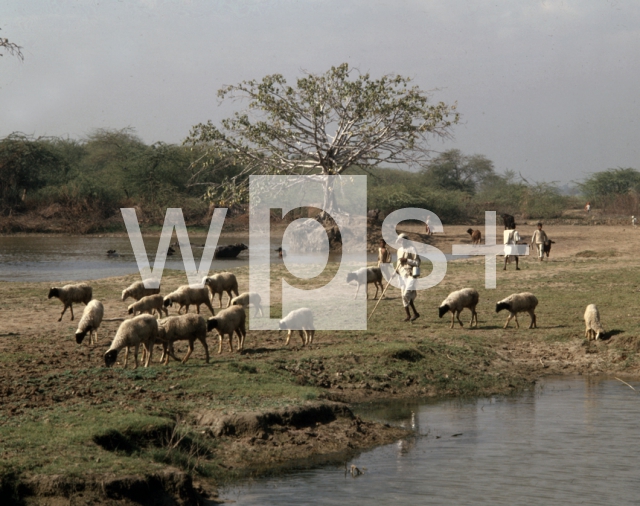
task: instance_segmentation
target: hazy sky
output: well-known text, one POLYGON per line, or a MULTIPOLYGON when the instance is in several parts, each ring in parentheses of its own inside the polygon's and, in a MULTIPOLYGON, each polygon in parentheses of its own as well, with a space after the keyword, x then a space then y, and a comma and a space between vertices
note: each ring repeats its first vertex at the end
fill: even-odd
POLYGON ((223 85, 280 72, 292 82, 303 70, 320 73, 344 61, 377 77, 388 72, 411 76, 422 89, 436 89, 434 99, 458 103, 463 122, 454 129, 454 141, 432 143, 435 149, 459 148, 464 154, 483 154, 492 160, 500 173, 508 168, 536 181, 572 181, 614 166, 640 168, 640 3, 636 0, 499 0, 495 1, 411 0, 365 0, 163 1, 157 0, 45 1, 3 0, 0 9, 0 35, 24 47, 24 63, 6 54, 0 61, 0 138, 16 130, 30 134, 83 137, 95 129, 132 127, 146 141, 182 142, 192 125, 210 119, 217 123, 233 110, 228 106, 219 107, 216 92, 223 85))

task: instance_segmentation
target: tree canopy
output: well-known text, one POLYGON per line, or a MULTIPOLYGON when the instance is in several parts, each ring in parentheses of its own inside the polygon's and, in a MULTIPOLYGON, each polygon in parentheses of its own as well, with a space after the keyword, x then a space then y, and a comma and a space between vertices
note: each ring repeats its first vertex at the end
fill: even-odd
POLYGON ((459 149, 452 149, 442 153, 430 161, 423 173, 429 185, 448 190, 458 190, 473 194, 489 179, 496 176, 493 166, 493 162, 483 155, 463 155, 459 149))
POLYGON ((389 74, 374 80, 368 73, 362 74, 344 63, 322 74, 309 74, 297 80, 295 86, 290 86, 281 74, 268 75, 261 80, 252 80, 224 87, 217 94, 223 100, 243 99, 248 101, 248 108, 222 121, 219 127, 210 122, 195 125, 185 143, 205 150, 199 161, 202 170, 233 165, 244 168, 227 182, 227 190, 238 192, 238 186, 246 185, 247 174, 311 174, 336 175, 355 165, 365 169, 383 164, 424 167, 430 158, 429 141, 431 137, 445 137, 450 135, 450 129, 459 119, 455 104, 431 103, 431 94, 411 84, 410 78, 389 74))

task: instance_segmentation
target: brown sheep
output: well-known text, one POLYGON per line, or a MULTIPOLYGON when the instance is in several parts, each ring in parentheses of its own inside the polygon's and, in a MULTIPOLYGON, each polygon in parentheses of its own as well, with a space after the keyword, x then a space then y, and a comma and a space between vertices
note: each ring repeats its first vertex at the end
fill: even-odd
POLYGON ((480 230, 474 230, 470 228, 466 231, 471 237, 472 244, 480 244, 481 242, 482 235, 480 230))

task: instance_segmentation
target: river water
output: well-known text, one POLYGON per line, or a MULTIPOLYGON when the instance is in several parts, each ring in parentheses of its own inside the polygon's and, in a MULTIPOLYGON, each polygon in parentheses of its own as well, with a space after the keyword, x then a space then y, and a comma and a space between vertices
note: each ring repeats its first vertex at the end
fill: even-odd
MULTIPOLYGON (((283 477, 257 480, 245 486, 224 490, 220 496, 239 505, 413 505, 432 504, 475 505, 479 504, 612 505, 640 504, 640 472, 638 464, 640 445, 640 395, 615 379, 576 377, 543 380, 533 391, 517 397, 482 399, 470 401, 398 402, 359 408, 360 415, 416 429, 417 437, 370 451, 345 464, 367 470, 356 478, 346 474, 344 465, 290 473, 283 477)), ((639 382, 629 381, 639 390, 639 382)))

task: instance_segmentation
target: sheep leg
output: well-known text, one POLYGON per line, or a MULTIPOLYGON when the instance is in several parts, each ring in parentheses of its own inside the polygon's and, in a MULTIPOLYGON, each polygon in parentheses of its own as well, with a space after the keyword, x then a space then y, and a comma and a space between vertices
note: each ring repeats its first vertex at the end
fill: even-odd
POLYGON ((453 329, 454 327, 455 315, 455 311, 451 311, 452 316, 451 318, 451 322, 450 329, 453 329))
POLYGON ((519 321, 518 323, 517 312, 514 316, 516 324, 516 328, 519 328, 519 321))
POLYGON ((313 343, 314 333, 315 335, 315 331, 314 329, 310 329, 308 332, 309 338, 309 343, 307 344, 311 345, 313 343))
POLYGON ((461 320, 460 321, 460 317, 461 311, 457 311, 456 316, 457 319, 461 327, 463 327, 463 324, 461 320))
POLYGON ((300 336, 302 341, 302 346, 305 346, 307 342, 306 330, 302 329, 303 330, 298 330, 300 336), (304 331, 304 335, 303 333, 304 331))
POLYGON ((222 292, 220 292, 218 293, 219 301, 219 308, 222 308, 222 292))
POLYGON ((209 309, 213 317, 214 316, 215 316, 214 310, 210 301, 205 302, 205 303, 209 309))
POLYGON ((182 360, 183 365, 185 363, 186 363, 192 353, 194 349, 194 341, 192 340, 190 340, 188 346, 188 351, 182 360))
POLYGON ((134 369, 137 369, 138 365, 138 358, 139 344, 136 344, 134 348, 134 358, 135 364, 134 369))
POLYGON ((222 350, 222 345, 223 335, 219 333, 218 332, 219 340, 219 347, 218 354, 221 354, 222 350))
POLYGON ((511 319, 513 318, 513 313, 510 313, 503 328, 507 328, 511 319))
POLYGON ((60 319, 59 317, 58 322, 60 322, 61 321, 64 314, 65 313, 68 306, 65 304, 62 313, 61 311, 60 319))
POLYGON ((197 303, 196 308, 197 314, 200 314, 200 309, 199 311, 200 305, 198 304, 197 303))
POLYGON ((232 340, 233 338, 233 331, 232 331, 228 334, 229 338, 228 340, 229 346, 229 352, 233 352, 232 340))
POLYGON ((143 345, 143 349, 147 352, 147 356, 144 365, 145 368, 149 367, 149 365, 151 362, 152 354, 153 352, 154 342, 152 341, 143 345))
POLYGON ((72 304, 69 304, 69 308, 71 313, 71 321, 75 320, 74 319, 74 316, 72 304))
POLYGON ((228 299, 228 303, 227 308, 230 307, 232 298, 232 293, 231 291, 227 291, 228 299))
POLYGON ((536 321, 536 316, 534 312, 532 311, 529 312, 529 313, 531 317, 531 322, 529 328, 537 328, 536 321))
POLYGON ((202 344, 204 348, 206 357, 205 361, 207 362, 205 363, 209 363, 209 351, 208 346, 206 340, 206 338, 200 338, 199 340, 202 344))
POLYGON ((472 311, 472 318, 470 326, 472 325, 475 320, 475 326, 477 329, 478 323, 477 313, 475 309, 475 307, 472 311))
POLYGON ((129 351, 129 347, 127 346, 125 349, 125 358, 123 368, 126 368, 128 360, 129 351))
POLYGON ((376 282, 375 281, 374 285, 376 289, 375 295, 374 296, 374 300, 377 300, 378 290, 378 283, 376 282))
POLYGON ((354 298, 354 300, 357 299, 358 292, 359 292, 360 285, 358 282, 357 287, 357 288, 354 298))
POLYGON ((292 330, 288 330, 287 337, 286 339, 285 346, 288 346, 292 332, 292 330))

